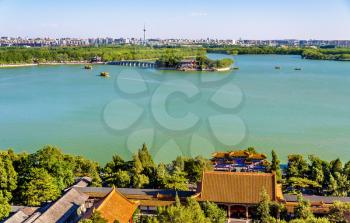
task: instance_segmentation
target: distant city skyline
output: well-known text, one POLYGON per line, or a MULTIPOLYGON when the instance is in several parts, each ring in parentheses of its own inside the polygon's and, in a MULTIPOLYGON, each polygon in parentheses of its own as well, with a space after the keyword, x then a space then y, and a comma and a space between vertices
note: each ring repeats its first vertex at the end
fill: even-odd
POLYGON ((264 0, 219 0, 214 2, 209 0, 195 1, 188 1, 180 0, 169 2, 157 0, 125 2, 109 0, 101 1, 95 0, 55 1, 33 0, 0 0, 0 36, 23 37, 41 37, 60 38, 65 37, 84 38, 110 37, 114 38, 127 37, 143 38, 144 23, 147 29, 146 38, 156 38, 167 39, 172 38, 195 39, 204 39, 208 38, 219 39, 260 39, 264 40, 283 39, 295 39, 350 40, 350 34, 350 0, 264 0))

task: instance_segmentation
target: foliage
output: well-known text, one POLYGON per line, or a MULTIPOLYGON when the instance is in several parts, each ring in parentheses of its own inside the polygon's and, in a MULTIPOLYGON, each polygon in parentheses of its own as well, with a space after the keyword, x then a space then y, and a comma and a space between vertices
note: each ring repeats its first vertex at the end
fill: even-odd
POLYGON ((258 205, 257 210, 257 216, 261 223, 269 223, 270 221, 271 216, 270 213, 270 198, 266 191, 267 190, 263 190, 261 194, 261 200, 258 205))
POLYGON ((191 223, 208 223, 212 222, 206 217, 204 212, 201 208, 198 202, 194 199, 188 199, 186 204, 182 205, 177 197, 175 205, 174 205, 167 207, 162 207, 158 209, 157 217, 155 218, 158 220, 152 220, 149 222, 155 222, 180 223, 184 223, 182 222, 191 223))
POLYGON ((11 200, 12 198, 12 193, 17 187, 17 173, 14 168, 12 159, 13 155, 13 151, 9 150, 9 151, 0 152, 0 192, 5 199, 11 200))
POLYGON ((172 172, 172 173, 166 176, 169 176, 165 178, 164 181, 164 186, 166 189, 179 190, 188 190, 188 179, 186 178, 187 174, 179 169, 177 166, 172 172))
POLYGON ((282 178, 282 174, 280 166, 280 160, 279 160, 277 155, 275 151, 273 150, 272 149, 271 156, 272 154, 272 159, 270 169, 276 173, 277 182, 281 182, 282 178))
POLYGON ((108 223, 108 221, 102 217, 101 213, 95 210, 89 219, 84 219, 78 222, 81 223, 108 223))
POLYGON ((23 200, 23 204, 30 206, 40 206, 42 203, 55 200, 60 194, 60 190, 56 182, 55 178, 50 175, 46 169, 42 168, 38 168, 34 167, 34 168, 29 169, 28 175, 25 178, 24 183, 19 186, 20 196, 23 200))
POLYGON ((347 219, 345 218, 346 214, 348 217, 350 213, 350 203, 345 203, 337 201, 330 207, 328 217, 331 222, 342 223, 347 223, 347 219))
POLYGON ((330 223, 330 221, 326 218, 320 218, 310 217, 312 218, 304 219, 294 219, 289 222, 290 223, 330 223))
POLYGON ((37 62, 42 63, 49 62, 90 61, 93 57, 97 56, 102 58, 102 61, 127 60, 154 59, 159 58, 164 55, 174 55, 177 57, 185 57, 197 55, 197 54, 204 49, 179 47, 175 48, 155 48, 140 46, 107 46, 103 47, 49 47, 35 48, 13 47, 0 48, 0 64, 32 63, 37 62))
POLYGON ((207 201, 202 204, 202 208, 207 218, 210 219, 210 222, 215 223, 226 223, 227 219, 227 215, 226 211, 219 208, 215 203, 209 202, 207 201))
POLYGON ((309 219, 314 217, 312 211, 311 212, 311 207, 310 202, 306 201, 301 194, 298 194, 297 196, 298 204, 294 209, 294 213, 296 218, 303 219, 309 219))
POLYGON ((84 158, 80 156, 76 156, 66 155, 65 160, 72 164, 73 168, 73 173, 74 177, 91 177, 92 179, 92 186, 101 186, 102 181, 99 174, 98 167, 99 169, 99 165, 98 163, 84 158))
POLYGON ((11 207, 9 203, 8 198, 4 195, 2 191, 0 191, 0 221, 7 217, 10 213, 11 207))

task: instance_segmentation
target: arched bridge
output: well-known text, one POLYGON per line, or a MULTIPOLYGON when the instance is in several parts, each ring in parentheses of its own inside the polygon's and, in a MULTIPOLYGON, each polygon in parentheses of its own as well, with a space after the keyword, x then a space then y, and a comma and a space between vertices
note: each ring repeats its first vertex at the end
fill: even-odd
POLYGON ((152 68, 156 67, 156 63, 152 62, 140 61, 113 61, 108 63, 108 64, 111 65, 125 66, 134 67, 151 68, 152 68))

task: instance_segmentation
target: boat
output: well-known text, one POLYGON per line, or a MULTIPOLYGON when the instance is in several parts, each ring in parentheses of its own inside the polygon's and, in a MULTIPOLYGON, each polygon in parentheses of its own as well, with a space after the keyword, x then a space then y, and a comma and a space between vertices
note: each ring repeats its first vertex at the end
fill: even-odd
POLYGON ((294 68, 294 70, 299 71, 303 69, 300 68, 294 68))
POLYGON ((92 65, 86 65, 85 64, 84 69, 92 69, 92 65))
POLYGON ((233 67, 233 70, 239 70, 239 67, 233 67))
POLYGON ((281 69, 281 67, 279 66, 275 66, 275 69, 281 69))
POLYGON ((109 73, 107 72, 101 72, 100 75, 102 77, 109 77, 109 73))

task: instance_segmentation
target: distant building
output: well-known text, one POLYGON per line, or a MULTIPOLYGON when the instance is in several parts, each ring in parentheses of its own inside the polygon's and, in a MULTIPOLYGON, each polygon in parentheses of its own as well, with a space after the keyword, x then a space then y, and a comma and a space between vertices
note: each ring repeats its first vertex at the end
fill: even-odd
POLYGON ((215 171, 213 172, 207 172, 203 173, 202 180, 197 189, 198 194, 196 196, 199 201, 208 201, 213 202, 226 209, 229 218, 242 218, 249 219, 253 214, 257 206, 261 199, 261 193, 265 190, 272 201, 279 201, 283 199, 283 196, 281 188, 276 182, 276 177, 274 173, 251 173, 219 172, 215 171))
POLYGON ((213 165, 215 170, 219 171, 246 172, 266 172, 266 167, 270 164, 266 159, 266 155, 258 153, 252 153, 248 151, 244 150, 239 151, 223 152, 217 152, 213 153, 211 161, 213 165))

